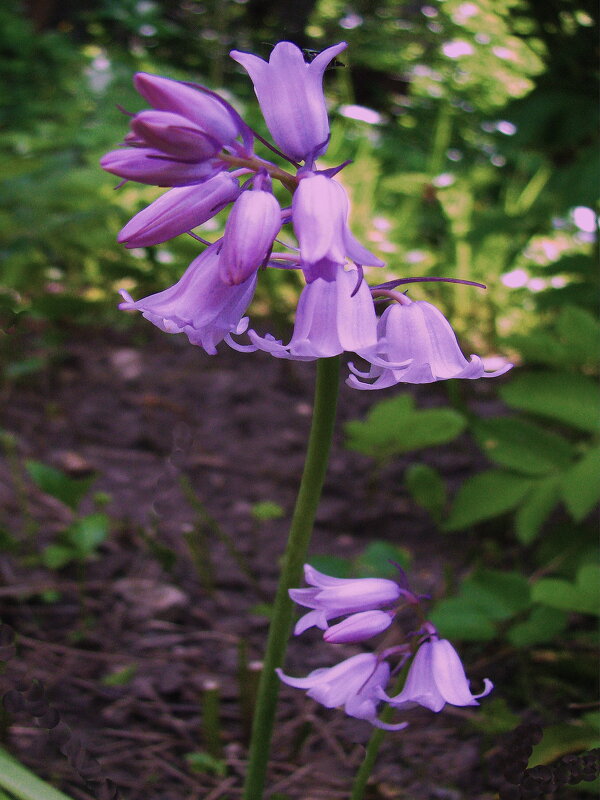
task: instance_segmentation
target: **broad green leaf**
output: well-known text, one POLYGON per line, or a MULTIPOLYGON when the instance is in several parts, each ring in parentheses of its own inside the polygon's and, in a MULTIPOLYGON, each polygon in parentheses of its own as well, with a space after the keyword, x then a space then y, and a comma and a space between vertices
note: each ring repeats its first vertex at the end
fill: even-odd
POLYGON ((582 365, 598 363, 600 342, 600 324, 592 314, 584 309, 573 306, 567 306, 561 310, 556 323, 556 330, 561 339, 565 342, 570 356, 577 364, 582 365))
POLYGON ((409 569, 411 562, 411 555, 409 551, 384 541, 376 540, 367 545, 363 553, 356 558, 353 564, 352 575, 358 577, 371 577, 398 578, 398 570, 395 564, 399 565, 402 569, 409 569))
POLYGON ((586 564, 579 569, 575 583, 560 578, 542 578, 532 588, 532 599, 536 602, 555 608, 567 611, 600 615, 600 565, 594 564, 586 564))
POLYGON ((523 545, 528 545, 535 539, 541 528, 558 501, 558 489, 561 477, 553 475, 539 480, 516 511, 515 518, 515 531, 518 539, 523 545))
POLYGON ((60 545, 49 545, 42 551, 42 561, 44 565, 50 569, 60 569, 77 558, 77 554, 71 547, 60 545))
POLYGON ((446 502, 446 488, 443 478, 437 470, 427 464, 412 464, 405 470, 405 484, 413 499, 418 505, 428 511, 436 521, 439 521, 446 502))
POLYGON ((514 572, 504 572, 497 570, 481 569, 466 578, 461 587, 460 596, 484 613, 489 619, 498 621, 507 619, 527 609, 530 604, 530 590, 529 585, 524 577, 514 572))
POLYGON ((83 478, 71 478, 61 471, 38 461, 28 460, 25 465, 28 473, 33 481, 43 492, 56 498, 75 511, 82 499, 86 495, 95 479, 94 475, 83 478))
POLYGON ((442 637, 457 641, 490 641, 496 636, 496 627, 486 614, 480 609, 474 606, 467 600, 461 597, 444 599, 436 604, 429 617, 442 637))
POLYGON ((393 456, 452 441, 465 429, 466 421, 462 415, 450 408, 415 410, 413 398, 408 394, 403 394, 388 400, 379 402, 372 408, 364 422, 355 420, 346 423, 347 447, 379 460, 384 460, 393 456))
POLYGON ((507 640, 516 647, 523 648, 550 642, 565 629, 568 619, 566 613, 556 609, 552 609, 546 606, 536 606, 532 610, 528 618, 513 625, 507 633, 507 640))
POLYGON ((21 764, 2 748, 0 748, 0 786, 19 800, 71 800, 71 797, 56 789, 49 783, 41 779, 27 768, 21 764))
POLYGON ((600 389, 593 380, 582 375, 557 372, 533 372, 517 375, 510 381, 500 387, 499 392, 502 398, 509 406, 535 414, 552 418, 581 430, 596 432, 600 427, 600 389))
POLYGON ((562 483, 562 496, 567 507, 572 516, 576 521, 580 521, 589 514, 600 499, 600 446, 590 450, 564 477, 562 483))
POLYGON ((542 475, 568 466, 573 457, 573 449, 570 443, 560 435, 550 432, 531 422, 515 417, 506 417, 477 420, 473 425, 473 432, 478 443, 488 458, 495 463, 513 470, 530 475, 542 475))
POLYGON ((549 764, 567 754, 595 748, 600 746, 600 734, 595 726, 584 724, 579 724, 559 723, 561 724, 545 727, 542 740, 534 747, 528 763, 528 768, 544 764, 549 764))
POLYGON ((449 517, 442 527, 447 531, 457 531, 488 519, 494 518, 511 510, 519 504, 530 490, 534 483, 531 479, 500 470, 489 470, 475 475, 464 482, 457 494, 449 517))
POLYGON ((110 523, 108 516, 102 513, 94 513, 75 521, 67 530, 65 534, 69 541, 75 549, 80 557, 84 557, 92 553, 101 543, 105 541, 109 533, 110 523))

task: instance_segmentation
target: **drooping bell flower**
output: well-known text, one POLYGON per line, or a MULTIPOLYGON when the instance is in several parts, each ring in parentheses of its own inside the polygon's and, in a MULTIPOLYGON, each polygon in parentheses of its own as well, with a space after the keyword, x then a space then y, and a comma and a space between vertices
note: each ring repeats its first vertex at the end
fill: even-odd
POLYGON ((392 580, 380 578, 367 578, 345 579, 328 576, 318 571, 309 564, 305 564, 304 569, 305 581, 314 588, 290 589, 288 594, 297 604, 313 609, 298 620, 294 630, 295 635, 299 635, 310 627, 316 626, 323 630, 327 630, 329 619, 344 615, 384 608, 398 601, 403 592, 399 585, 392 580))
POLYGON ((306 285, 300 296, 297 308, 293 335, 287 346, 270 336, 261 337, 251 329, 248 334, 254 346, 271 353, 275 357, 297 360, 310 360, 335 356, 345 351, 356 351, 375 346, 376 340, 376 316, 369 288, 355 270, 345 271, 342 266, 329 266, 323 271, 324 277, 319 277, 306 285))
POLYGON ((388 730, 399 730, 406 727, 407 723, 391 724, 384 723, 377 718, 377 706, 384 689, 389 680, 390 668, 386 661, 379 661, 376 655, 371 653, 363 653, 349 658, 330 668, 320 668, 313 671, 305 678, 294 678, 287 675, 280 669, 275 670, 281 680, 289 686, 307 690, 307 695, 328 709, 344 706, 345 713, 352 717, 369 721, 374 726, 388 730))
POLYGON ((508 371, 513 365, 508 363, 496 371, 486 372, 480 356, 472 355, 469 362, 462 354, 454 331, 442 313, 434 306, 424 301, 411 301, 403 294, 400 302, 395 302, 384 311, 378 323, 378 344, 370 350, 358 351, 360 356, 373 364, 368 372, 361 372, 350 363, 351 374, 347 380, 348 385, 356 389, 371 390, 385 388, 401 382, 410 383, 427 383, 449 379, 476 379, 482 377, 496 377, 508 371), (405 368, 396 368, 394 364, 406 363, 410 358, 411 363, 405 368))
POLYGON ((221 279, 228 285, 236 285, 242 283, 264 263, 270 253, 275 238, 281 227, 281 209, 273 194, 258 188, 242 192, 235 202, 226 223, 223 239, 223 244, 219 258, 221 279))
POLYGON ((333 264, 344 264, 348 258, 361 265, 383 266, 383 262, 363 246, 352 234, 348 225, 349 202, 345 190, 338 182, 322 174, 306 173, 300 180, 292 200, 292 219, 295 233, 299 243, 302 263, 308 282, 319 277, 324 267, 333 264))
POLYGON ((154 245, 175 237, 202 224, 211 218, 230 202, 236 199, 240 191, 238 181, 226 172, 222 172, 198 185, 172 188, 132 218, 119 233, 118 240, 128 248, 143 247, 154 245))
POLYGON ((161 151, 150 148, 131 147, 109 152, 100 160, 101 167, 111 173, 127 180, 163 187, 170 187, 187 186, 197 184, 216 174, 221 168, 212 161, 190 162, 177 160, 161 151))
POLYGON ((329 138, 329 124, 322 86, 323 74, 328 65, 347 45, 343 42, 324 50, 307 64, 301 50, 296 45, 284 41, 275 45, 268 62, 252 54, 233 50, 230 54, 232 58, 244 67, 250 76, 267 126, 277 145, 286 155, 295 160, 309 162, 325 152, 329 138))
POLYGON ((381 692, 380 697, 387 700, 391 705, 402 707, 413 704, 421 705, 435 712, 441 711, 446 703, 457 706, 479 705, 478 698, 484 697, 492 691, 493 685, 489 679, 484 679, 484 691, 476 695, 471 693, 462 663, 455 649, 447 640, 434 638, 421 644, 410 667, 404 687, 398 695, 390 697, 381 692))
POLYGON ((235 286, 229 286, 221 281, 219 267, 219 250, 222 245, 220 241, 209 247, 192 262, 180 280, 170 288, 137 301, 133 300, 127 292, 121 291, 124 301, 119 307, 123 310, 138 310, 148 320, 167 333, 185 333, 191 343, 200 346, 209 354, 216 354, 216 345, 231 333, 244 333, 248 323, 247 319, 242 317, 253 296, 256 283, 256 273, 250 275, 245 282, 235 286))

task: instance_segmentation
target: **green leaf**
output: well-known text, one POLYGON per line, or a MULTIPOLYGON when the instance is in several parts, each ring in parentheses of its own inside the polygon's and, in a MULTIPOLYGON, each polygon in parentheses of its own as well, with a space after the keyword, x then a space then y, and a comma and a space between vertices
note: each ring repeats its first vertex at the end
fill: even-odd
POLYGON ((528 763, 528 767, 551 763, 562 756, 572 753, 600 747, 600 735, 596 727, 584 723, 580 724, 561 723, 556 725, 545 727, 542 740, 534 747, 528 763))
POLYGON ((207 773, 216 775, 220 777, 226 776, 227 772, 227 765, 226 761, 215 757, 205 752, 194 752, 185 754, 185 759, 192 770, 198 773, 207 773))
POLYGON ((561 339, 567 346, 570 358, 579 365, 583 366, 589 363, 598 363, 600 340, 600 324, 591 313, 581 308, 571 305, 562 309, 556 323, 556 330, 561 339))
POLYGON ((558 420, 581 430, 596 432, 600 427, 600 417, 598 410, 600 403, 600 389, 593 380, 582 375, 557 372, 534 372, 517 375, 509 382, 500 387, 499 392, 502 398, 509 406, 525 411, 558 420))
POLYGON ((505 572, 497 570, 480 569, 464 580, 461 587, 460 596, 487 615, 489 619, 500 621, 511 617, 527 609, 530 605, 530 590, 529 585, 523 576, 515 572, 505 572))
POLYGON ((550 642, 565 629, 568 619, 567 614, 556 609, 552 609, 546 606, 535 606, 527 619, 512 626, 507 633, 507 639, 514 646, 520 648, 526 648, 531 646, 550 642))
POLYGON ((108 516, 102 513, 94 513, 80 519, 73 523, 65 532, 66 537, 76 550, 79 557, 84 557, 92 553, 101 543, 105 541, 109 533, 110 523, 108 516))
POLYGON ((73 800, 71 798, 41 779, 17 761, 0 747, 0 787, 7 790, 18 800, 73 800))
POLYGON ((534 484, 532 480, 500 470, 491 470, 479 473, 465 481, 456 495, 449 517, 442 527, 447 531, 457 531, 488 519, 496 517, 513 509, 521 502, 534 484))
POLYGON ((138 665, 132 664, 110 673, 102 677, 101 683, 106 686, 123 686, 129 684, 136 674, 138 669, 138 665))
POLYGON ((430 619, 442 637, 458 641, 488 641, 494 638, 496 634, 496 627, 482 610, 475 607, 466 599, 458 597, 443 600, 437 603, 429 616, 430 619))
POLYGON ((412 558, 408 550, 393 545, 388 542, 377 540, 370 543, 365 549, 361 555, 357 557, 353 564, 352 575, 358 577, 371 577, 398 578, 398 568, 393 564, 399 564, 402 569, 409 569, 412 558))
POLYGON ((75 511, 82 498, 86 495, 95 479, 94 475, 83 478, 71 478, 59 470, 37 461, 28 460, 25 465, 28 473, 35 484, 44 492, 59 500, 75 511))
POLYGON ((437 470, 427 464, 410 464, 405 473, 405 484, 413 499, 418 505, 428 511, 436 521, 440 520, 446 501, 446 488, 444 480, 437 470))
POLYGON ((528 475, 542 475, 568 466, 573 458, 573 449, 570 443, 560 435, 548 431, 533 423, 519 418, 506 416, 476 421, 473 425, 473 432, 479 445, 489 459, 497 464, 528 475))
POLYGON ((404 394, 378 403, 371 409, 365 422, 355 420, 346 423, 347 447, 382 461, 394 456, 428 447, 447 443, 455 439, 465 429, 466 419, 460 414, 450 408, 415 410, 413 398, 408 394, 404 394))
POLYGON ((562 496, 569 511, 576 521, 580 521, 588 515, 600 499, 600 446, 590 450, 564 477, 562 483, 562 496))
POLYGON ((560 476, 552 476, 540 479, 516 511, 515 518, 515 531, 518 539, 523 545, 528 545, 535 539, 541 528, 558 501, 558 489, 560 482, 560 476))
POLYGON ((575 583, 560 578, 542 578, 532 588, 532 599, 536 602, 555 608, 567 611, 600 615, 600 565, 594 564, 586 564, 579 569, 575 583))
POLYGON ((278 519, 284 516, 285 512, 282 506, 277 503, 270 501, 262 501, 254 504, 251 509, 251 514, 256 520, 263 521, 278 519))
POLYGON ((50 569, 60 569, 77 558, 77 554, 71 547, 53 544, 46 547, 42 553, 42 563, 50 569))

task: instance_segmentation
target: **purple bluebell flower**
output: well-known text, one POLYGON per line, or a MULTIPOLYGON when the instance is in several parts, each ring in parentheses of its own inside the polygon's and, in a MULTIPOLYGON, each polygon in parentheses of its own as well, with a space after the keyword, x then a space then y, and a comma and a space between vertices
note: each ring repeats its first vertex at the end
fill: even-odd
POLYGON ((192 262, 180 280, 170 288, 137 301, 133 300, 127 292, 121 291, 124 301, 119 307, 124 310, 140 310, 145 318, 167 333, 185 333, 191 343, 203 347, 208 354, 216 354, 216 345, 232 333, 243 334, 249 321, 242 316, 253 295, 256 283, 256 273, 249 276, 246 281, 233 287, 225 284, 220 278, 219 251, 221 244, 221 240, 209 247, 192 262))
POLYGON ((460 350, 454 331, 443 315, 435 306, 423 301, 411 301, 402 295, 402 302, 395 302, 385 310, 378 323, 378 342, 375 348, 356 352, 372 364, 369 372, 361 372, 350 363, 351 374, 347 380, 348 385, 354 388, 368 390, 385 388, 401 382, 412 383, 426 383, 453 378, 474 379, 482 377, 495 377, 503 374, 511 368, 511 363, 491 372, 485 372, 481 358, 474 354, 468 362, 460 350), (399 368, 395 366, 407 361, 412 360, 407 367, 399 368), (364 382, 374 379, 373 383, 364 382))
POLYGON ((369 653, 363 653, 349 658, 330 668, 322 668, 312 671, 306 678, 294 678, 287 675, 280 669, 275 670, 283 682, 293 687, 308 690, 307 695, 327 708, 335 708, 343 705, 346 713, 350 716, 368 721, 375 726, 388 730, 399 730, 406 727, 407 722, 394 725, 381 722, 376 715, 380 695, 389 681, 390 671, 389 665, 384 661, 379 661, 376 655, 369 653))
POLYGON ((159 186, 185 186, 199 183, 221 170, 222 166, 215 157, 224 146, 231 145, 244 130, 244 126, 234 109, 227 103, 212 93, 200 91, 184 84, 163 77, 139 73, 134 78, 134 86, 155 109, 133 115, 130 132, 125 138, 125 143, 131 147, 110 152, 101 159, 101 165, 105 170, 126 179, 159 186))
POLYGON ((100 164, 105 170, 122 178, 142 183, 164 187, 176 187, 197 184, 216 174, 221 168, 212 161, 190 162, 177 160, 157 149, 133 147, 109 152, 101 159, 100 164))
POLYGON ((310 163, 325 152, 329 138, 329 125, 322 85, 323 74, 330 61, 347 46, 343 42, 324 50, 309 63, 305 62, 302 51, 295 45, 289 42, 279 42, 273 49, 268 62, 252 54, 235 50, 230 53, 231 57, 245 68, 252 80, 259 103, 268 128, 279 148, 288 156, 297 161, 305 160, 310 163))
POLYGON ((363 641, 381 633, 391 625, 394 617, 394 611, 368 610, 352 614, 340 622, 327 628, 322 636, 326 642, 334 644, 341 643, 355 643, 363 641))
POLYGON ((172 188, 132 218, 119 233, 118 241, 129 248, 142 247, 158 244, 188 231, 202 224, 211 218, 226 205, 236 199, 240 191, 239 182, 227 172, 222 172, 198 185, 172 188))
POLYGON ((336 181, 321 174, 308 173, 301 178, 293 197, 292 206, 292 215, 294 230, 299 243, 303 269, 309 282, 320 276, 323 269, 332 264, 343 265, 348 257, 359 265, 383 266, 383 262, 364 247, 352 234, 348 226, 349 202, 344 188, 336 181))
POLYGON ((146 73, 137 73, 134 77, 134 87, 149 103, 157 111, 169 112, 180 115, 193 123, 209 137, 222 145, 231 144, 242 132, 237 112, 225 101, 212 93, 199 90, 178 81, 146 73))
POLYGON ((493 683, 488 679, 484 679, 484 691, 476 695, 472 694, 459 656, 448 640, 434 638, 421 644, 410 667, 404 687, 398 695, 390 698, 382 692, 379 696, 395 706, 402 707, 418 704, 436 712, 441 711, 446 703, 457 706, 479 705, 478 698, 485 696, 493 690, 493 683))
POLYGON ((318 571, 309 564, 304 564, 304 576, 307 583, 314 588, 290 589, 289 594, 292 600, 300 605, 313 609, 298 620, 293 633, 298 635, 310 627, 316 626, 323 630, 327 630, 329 619, 348 614, 383 608, 397 602, 403 592, 396 582, 381 578, 344 579, 328 576, 318 571))
POLYGON ((311 360, 338 355, 346 350, 353 351, 374 347, 376 340, 376 316, 369 288, 356 270, 345 271, 342 266, 328 265, 323 277, 318 277, 306 285, 299 298, 293 335, 289 343, 285 345, 271 336, 261 337, 252 329, 248 333, 253 345, 277 357, 298 360, 311 360))
POLYGON ((256 188, 250 191, 242 192, 235 202, 226 223, 222 247, 219 258, 220 262, 220 276, 224 283, 234 285, 242 283, 265 262, 269 255, 275 238, 281 227, 281 209, 272 192, 256 188))

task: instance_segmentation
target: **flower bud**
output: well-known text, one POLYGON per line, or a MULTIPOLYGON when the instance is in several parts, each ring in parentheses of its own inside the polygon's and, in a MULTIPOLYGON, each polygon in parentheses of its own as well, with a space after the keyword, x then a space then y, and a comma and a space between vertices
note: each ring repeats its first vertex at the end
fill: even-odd
POLYGON ((255 190, 243 192, 236 200, 227 220, 219 259, 221 277, 225 284, 235 285, 243 282, 261 265, 268 255, 274 240, 281 227, 281 209, 271 191, 255 190))
POLYGON ((384 631, 392 624, 393 614, 378 610, 371 610, 352 614, 341 622, 330 627, 323 633, 323 639, 329 643, 354 643, 368 639, 384 631))

